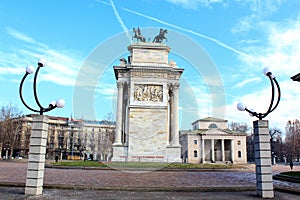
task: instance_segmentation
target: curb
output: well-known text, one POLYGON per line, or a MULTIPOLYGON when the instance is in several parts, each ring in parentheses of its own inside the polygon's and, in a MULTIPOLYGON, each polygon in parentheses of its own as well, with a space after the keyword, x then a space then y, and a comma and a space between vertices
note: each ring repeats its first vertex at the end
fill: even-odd
POLYGON ((274 191, 277 191, 285 193, 293 194, 300 195, 300 191, 298 190, 286 187, 274 187, 274 191))
MULTIPOLYGON (((249 187, 251 186, 243 187, 225 187, 227 186, 221 187, 116 187, 118 186, 112 187, 109 186, 105 187, 100 187, 89 185, 68 185, 48 184, 44 184, 43 187, 45 189, 54 189, 77 190, 95 190, 118 191, 124 191, 147 192, 236 192, 255 191, 257 187, 249 187)), ((298 195, 300 195, 300 191, 287 187, 276 187, 278 186, 274 187, 274 191, 298 195)), ((0 187, 24 187, 25 189, 25 183, 0 183, 0 187)))
POLYGON ((45 164, 45 168, 62 169, 72 169, 91 170, 111 170, 130 171, 178 171, 197 172, 207 172, 212 171, 216 172, 227 171, 234 171, 232 172, 241 171, 252 171, 246 168, 234 168, 230 169, 214 168, 186 168, 182 169, 178 168, 129 168, 115 167, 115 168, 107 166, 108 167, 89 167, 69 166, 63 166, 59 165, 45 164))
POLYGON ((285 181, 289 182, 300 183, 300 178, 289 176, 281 174, 277 174, 273 176, 273 179, 278 180, 285 181))
MULTIPOLYGON (((249 187, 251 186, 243 187, 225 187, 227 186, 221 187, 121 187, 115 186, 100 187, 89 185, 66 185, 48 184, 44 184, 43 187, 45 189, 57 189, 78 190, 97 190, 118 191, 126 191, 147 192, 237 192, 250 191, 254 191, 257 189, 254 187, 249 187)), ((25 187, 25 183, 0 183, 0 187, 25 187)))

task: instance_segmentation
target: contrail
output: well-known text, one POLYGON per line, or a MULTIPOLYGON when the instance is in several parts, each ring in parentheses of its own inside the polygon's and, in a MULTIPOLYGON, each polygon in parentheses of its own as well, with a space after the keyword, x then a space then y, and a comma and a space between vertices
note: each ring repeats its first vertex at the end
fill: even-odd
POLYGON ((148 16, 143 14, 126 8, 121 8, 126 11, 143 17, 160 23, 166 25, 180 30, 183 31, 190 33, 195 35, 209 40, 225 48, 238 54, 245 55, 243 56, 251 57, 251 56, 234 48, 227 45, 222 42, 210 37, 196 32, 188 29, 183 28, 178 26, 161 20, 154 17, 148 16))
POLYGON ((120 16, 112 0, 109 0, 115 14, 125 33, 126 33, 126 35, 129 40, 130 42, 131 40, 131 38, 129 34, 128 30, 120 16))

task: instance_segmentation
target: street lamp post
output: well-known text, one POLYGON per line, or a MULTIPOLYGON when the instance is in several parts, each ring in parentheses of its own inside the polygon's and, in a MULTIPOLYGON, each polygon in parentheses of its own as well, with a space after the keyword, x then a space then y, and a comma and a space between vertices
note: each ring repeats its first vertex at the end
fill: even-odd
POLYGON ((247 111, 251 116, 256 117, 260 120, 253 121, 254 131, 254 145, 255 153, 256 175, 256 180, 257 194, 264 198, 273 198, 274 196, 272 175, 271 158, 270 137, 268 124, 268 120, 262 120, 269 114, 276 109, 280 101, 281 93, 279 85, 275 77, 268 68, 264 68, 263 72, 269 79, 271 84, 272 92, 271 100, 268 109, 265 113, 258 113, 249 109, 242 103, 237 104, 238 110, 243 111, 247 111), (275 86, 277 89, 277 98, 275 103, 275 86))
POLYGON ((31 107, 25 102, 22 94, 23 84, 28 75, 34 73, 34 69, 31 65, 26 68, 26 72, 21 81, 19 91, 20 98, 25 107, 32 111, 41 114, 39 115, 33 116, 32 131, 30 138, 30 144, 28 164, 25 189, 25 194, 32 195, 42 195, 43 185, 44 171, 46 148, 47 141, 48 123, 48 117, 43 115, 43 113, 50 111, 56 108, 63 108, 65 104, 64 100, 60 99, 50 102, 49 107, 43 107, 39 101, 37 93, 36 85, 38 72, 42 67, 46 66, 46 60, 42 58, 38 60, 38 67, 34 76, 33 88, 35 100, 39 108, 35 109, 31 107))

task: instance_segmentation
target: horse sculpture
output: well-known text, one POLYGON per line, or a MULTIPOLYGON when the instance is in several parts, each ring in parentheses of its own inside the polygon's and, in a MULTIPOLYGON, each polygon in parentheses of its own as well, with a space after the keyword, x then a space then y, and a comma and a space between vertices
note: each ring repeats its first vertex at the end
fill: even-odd
POLYGON ((141 42, 145 42, 145 40, 146 42, 145 37, 142 36, 141 33, 139 26, 138 29, 133 28, 134 36, 132 38, 133 41, 133 38, 136 38, 138 42, 140 39, 141 42))
POLYGON ((154 40, 153 38, 153 43, 160 43, 164 40, 162 39, 166 39, 167 42, 167 38, 165 36, 166 32, 167 34, 167 29, 160 29, 159 34, 160 35, 155 36, 154 40))

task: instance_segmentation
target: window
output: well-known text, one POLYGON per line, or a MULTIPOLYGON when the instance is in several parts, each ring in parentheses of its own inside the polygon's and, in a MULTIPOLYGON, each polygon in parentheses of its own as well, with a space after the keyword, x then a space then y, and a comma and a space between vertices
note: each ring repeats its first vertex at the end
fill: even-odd
POLYGON ((239 145, 241 145, 241 141, 238 140, 237 143, 239 145))
POLYGON ((197 152, 197 150, 194 150, 194 157, 198 157, 197 152))
POLYGON ((241 158, 242 157, 241 152, 242 151, 238 151, 238 158, 241 158))
POLYGON ((194 140, 194 144, 197 144, 197 140, 194 140))
POLYGON ((211 129, 212 128, 218 128, 216 124, 214 123, 211 124, 207 127, 211 129))

